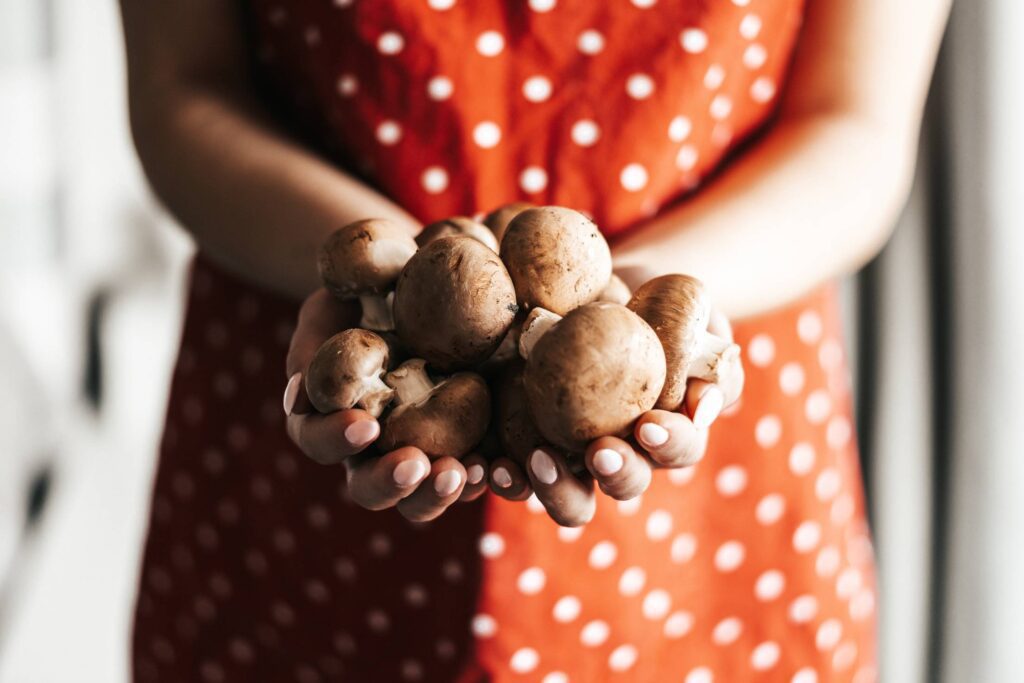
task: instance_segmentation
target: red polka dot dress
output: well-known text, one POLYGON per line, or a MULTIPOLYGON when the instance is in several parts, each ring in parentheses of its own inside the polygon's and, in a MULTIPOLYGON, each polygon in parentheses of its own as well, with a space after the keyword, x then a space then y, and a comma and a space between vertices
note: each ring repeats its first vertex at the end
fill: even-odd
MULTIPOLYGON (((659 472, 642 498, 624 503, 600 496, 595 520, 583 529, 558 528, 536 502, 508 503, 490 494, 426 524, 409 524, 393 511, 367 512, 349 503, 341 470, 321 467, 305 459, 287 440, 281 408, 285 353, 297 306, 236 280, 199 256, 194 266, 189 306, 161 450, 135 618, 133 672, 138 681, 495 681, 856 682, 875 681, 875 582, 851 420, 851 403, 834 290, 829 287, 787 308, 736 327, 749 374, 743 403, 715 423, 706 459, 694 468, 659 472)), ((700 185, 773 112, 799 30, 804 3, 793 0, 246 0, 254 63, 267 91, 302 136, 326 157, 381 189, 423 221, 483 211, 513 199, 572 206, 590 213, 608 235, 630 229, 700 185)))

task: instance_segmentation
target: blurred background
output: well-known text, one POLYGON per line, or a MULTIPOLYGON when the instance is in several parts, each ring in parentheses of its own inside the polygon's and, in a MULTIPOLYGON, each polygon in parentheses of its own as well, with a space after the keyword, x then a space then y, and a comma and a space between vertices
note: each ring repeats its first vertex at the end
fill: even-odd
MULTIPOLYGON (((119 18, 116 3, 69 0, 0 0, 0 683, 122 682, 128 680, 127 643, 148 495, 182 311, 184 272, 192 245, 153 202, 142 179, 128 136, 119 18)), ((928 111, 914 193, 891 243, 879 258, 846 284, 847 327, 858 397, 858 423, 881 573, 883 682, 1024 682, 1024 411, 1015 392, 1024 385, 1024 362, 1018 357, 1024 337, 1024 182, 1019 168, 1024 151, 1021 37, 1024 32, 1024 4, 1018 0, 966 0, 955 5, 928 111)))

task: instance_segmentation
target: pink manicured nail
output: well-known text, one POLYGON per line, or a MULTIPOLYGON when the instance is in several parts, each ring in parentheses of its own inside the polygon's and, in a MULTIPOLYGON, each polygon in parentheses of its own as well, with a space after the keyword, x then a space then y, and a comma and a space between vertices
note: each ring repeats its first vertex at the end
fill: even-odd
POLYGON ((554 462, 550 456, 542 450, 537 449, 530 455, 530 467, 535 477, 542 483, 549 485, 554 483, 557 479, 558 473, 554 462))
POLYGON ((644 445, 652 447, 659 447, 665 444, 669 439, 669 432, 659 424, 651 422, 647 422, 640 427, 639 432, 639 439, 644 445))
POLYGON ((393 478, 395 482, 399 487, 406 488, 410 487, 418 483, 427 474, 427 468, 425 464, 418 460, 407 460, 397 465, 393 472, 393 478))
POLYGON ((371 420, 359 420, 349 425, 344 431, 344 438, 353 446, 360 447, 368 444, 377 438, 380 432, 379 424, 375 421, 371 420))
POLYGON ((291 416, 298 394, 299 389, 301 385, 302 376, 302 372, 297 372, 290 377, 286 386, 283 397, 283 408, 286 416, 291 416))
POLYGON ((455 470, 447 470, 436 477, 434 483, 435 490, 438 496, 443 497, 449 496, 455 492, 461 484, 461 476, 459 472, 455 470))
POLYGON ((469 484, 474 485, 478 484, 484 478, 484 468, 480 465, 476 464, 470 466, 467 470, 467 480, 469 484))
POLYGON ((623 458, 619 452, 613 449, 600 449, 594 454, 593 461, 594 468, 602 475, 609 476, 614 474, 620 471, 624 463, 623 458))
POLYGON ((511 476, 507 469, 503 467, 497 467, 492 474, 492 479, 497 486, 501 488, 508 488, 512 485, 513 481, 511 476))
POLYGON ((694 426, 700 429, 706 429, 716 420, 722 410, 724 402, 724 396, 720 390, 714 386, 710 386, 702 395, 694 413, 693 422, 694 426))

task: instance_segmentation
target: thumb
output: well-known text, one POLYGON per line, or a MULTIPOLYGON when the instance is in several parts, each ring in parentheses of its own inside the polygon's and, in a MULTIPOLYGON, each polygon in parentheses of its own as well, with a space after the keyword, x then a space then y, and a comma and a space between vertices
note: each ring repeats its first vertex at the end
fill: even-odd
POLYGON ((314 411, 305 390, 304 374, 317 351, 324 342, 335 334, 354 325, 358 318, 359 307, 357 301, 338 301, 322 287, 306 298, 299 310, 297 325, 291 339, 286 359, 286 373, 288 380, 283 399, 285 414, 305 414, 314 411))

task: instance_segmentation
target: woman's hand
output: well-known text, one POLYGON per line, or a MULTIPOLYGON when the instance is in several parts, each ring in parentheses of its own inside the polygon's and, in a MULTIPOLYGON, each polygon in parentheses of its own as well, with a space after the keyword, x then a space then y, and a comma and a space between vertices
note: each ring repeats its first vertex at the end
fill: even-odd
MULTIPOLYGON (((533 491, 553 519, 564 526, 578 526, 589 522, 595 511, 594 480, 602 492, 617 500, 627 500, 637 497, 648 488, 654 469, 688 467, 701 460, 706 450, 709 428, 721 412, 739 399, 744 383, 743 366, 737 365, 737 373, 714 384, 699 380, 690 380, 680 413, 654 409, 638 418, 631 438, 603 437, 592 442, 585 451, 582 464, 585 470, 571 461, 554 449, 545 447, 531 453, 524 469, 508 458, 500 458, 491 465, 490 477, 491 487, 498 495, 511 500, 524 500, 533 491)), ((728 320, 718 312, 712 314, 708 331, 731 341, 733 336, 728 320)))
POLYGON ((286 364, 289 379, 284 396, 284 409, 287 416, 287 430, 291 439, 308 457, 323 465, 342 464, 345 468, 350 496, 355 503, 372 511, 396 507, 401 514, 412 521, 426 521, 436 518, 455 502, 472 500, 484 493, 486 464, 479 454, 471 454, 461 461, 446 456, 432 461, 419 449, 408 446, 382 455, 372 447, 381 432, 376 418, 363 410, 353 409, 324 415, 314 410, 305 392, 304 375, 312 358, 322 343, 338 332, 358 325, 360 311, 357 302, 339 302, 321 288, 307 298, 300 309, 297 326, 292 338, 286 364))

